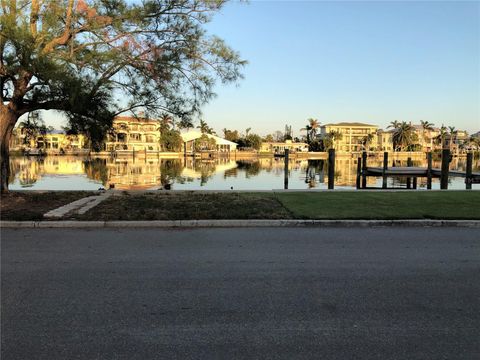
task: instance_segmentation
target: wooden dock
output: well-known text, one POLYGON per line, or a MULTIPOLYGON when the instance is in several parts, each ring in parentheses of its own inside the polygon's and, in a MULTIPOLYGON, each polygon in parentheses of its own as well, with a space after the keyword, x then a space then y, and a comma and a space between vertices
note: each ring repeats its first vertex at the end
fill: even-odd
MULTIPOLYGON (((427 177, 429 171, 425 168, 417 167, 390 167, 385 170, 385 174, 390 176, 407 177, 407 176, 414 177, 427 177)), ((374 176, 378 177, 383 175, 383 167, 367 167, 367 176, 374 176)), ((453 177, 466 177, 466 171, 449 170, 449 175, 453 177)), ((437 168, 432 168, 432 177, 436 178, 440 178, 441 174, 441 169, 437 168)), ((480 173, 472 173, 472 178, 480 178, 480 173)))
POLYGON ((384 153, 383 167, 369 167, 367 163, 368 159, 366 152, 362 153, 362 157, 358 157, 357 176, 357 189, 367 188, 366 183, 366 179, 370 176, 383 178, 382 184, 382 188, 387 189, 387 177, 403 177, 407 178, 406 189, 417 189, 417 178, 427 178, 427 189, 431 189, 432 178, 440 178, 440 185, 441 189, 448 189, 448 177, 465 177, 466 189, 471 189, 473 184, 480 184, 480 173, 476 173, 472 172, 473 162, 473 153, 467 154, 466 171, 449 170, 449 165, 451 158, 450 152, 447 148, 442 151, 442 159, 441 168, 432 168, 432 154, 427 152, 427 161, 428 165, 426 168, 420 167, 413 167, 411 159, 409 158, 407 167, 388 167, 388 152, 384 153))

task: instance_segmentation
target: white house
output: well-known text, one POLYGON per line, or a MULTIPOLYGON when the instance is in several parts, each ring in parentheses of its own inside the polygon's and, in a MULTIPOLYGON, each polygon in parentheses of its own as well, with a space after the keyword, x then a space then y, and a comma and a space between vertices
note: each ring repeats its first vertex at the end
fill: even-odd
POLYGON ((195 140, 199 139, 203 134, 210 138, 215 140, 216 144, 216 150, 219 152, 225 152, 236 151, 237 147, 237 144, 217 136, 210 134, 204 134, 197 130, 190 130, 190 131, 182 133, 181 134, 183 141, 186 145, 186 152, 193 152, 195 140))

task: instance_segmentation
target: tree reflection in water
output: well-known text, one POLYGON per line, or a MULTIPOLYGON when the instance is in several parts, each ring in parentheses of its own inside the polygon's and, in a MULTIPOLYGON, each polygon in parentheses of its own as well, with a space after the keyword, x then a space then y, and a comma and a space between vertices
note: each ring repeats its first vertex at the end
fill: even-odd
POLYGON ((237 164, 237 169, 240 170, 244 170, 245 172, 245 177, 248 178, 253 177, 258 175, 262 169, 260 162, 258 161, 256 161, 240 160, 236 162, 237 164))
POLYGON ((102 183, 102 185, 106 187, 109 181, 108 171, 107 166, 107 159, 95 158, 91 158, 84 160, 83 164, 85 172, 88 178, 98 181, 102 183))
POLYGON ((216 170, 216 165, 215 160, 195 160, 194 163, 194 167, 193 167, 195 171, 200 173, 200 186, 204 186, 211 177, 215 174, 216 170))
POLYGON ((163 188, 169 188, 175 181, 182 184, 186 182, 186 178, 182 177, 183 165, 179 159, 160 159, 160 182, 163 188))

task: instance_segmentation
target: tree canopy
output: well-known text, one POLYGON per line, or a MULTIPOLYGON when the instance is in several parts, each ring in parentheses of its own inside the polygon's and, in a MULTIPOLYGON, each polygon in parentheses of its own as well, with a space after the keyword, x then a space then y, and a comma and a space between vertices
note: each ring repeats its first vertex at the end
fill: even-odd
POLYGON ((241 69, 245 62, 218 37, 208 35, 203 27, 224 4, 226 0, 145 0, 141 2, 118 0, 0 0, 0 130, 2 149, 2 172, 8 169, 8 140, 19 117, 28 112, 40 110, 59 110, 67 115, 71 127, 88 135, 105 133, 111 125, 114 116, 123 112, 140 108, 151 117, 166 111, 187 120, 214 96, 213 87, 217 79, 226 84, 241 78, 241 69))

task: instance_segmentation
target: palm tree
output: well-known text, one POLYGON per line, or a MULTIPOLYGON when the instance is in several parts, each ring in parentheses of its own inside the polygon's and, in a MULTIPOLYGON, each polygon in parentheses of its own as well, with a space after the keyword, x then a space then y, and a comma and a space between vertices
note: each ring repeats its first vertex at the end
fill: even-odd
POLYGON ((308 118, 309 124, 311 128, 310 133, 311 131, 311 137, 313 137, 314 138, 316 134, 318 129, 319 129, 320 125, 319 121, 316 119, 310 118, 309 120, 308 118))
POLYGON ((191 120, 186 118, 182 118, 177 124, 178 128, 181 129, 187 129, 187 130, 194 127, 194 126, 191 120))
POLYGON ((307 143, 310 143, 314 139, 318 129, 319 129, 320 125, 319 121, 318 120, 313 118, 309 118, 308 121, 308 123, 304 128, 300 129, 301 131, 306 130, 307 134, 307 143))
POLYGON ((400 126, 401 123, 399 121, 395 120, 391 122, 389 126, 387 126, 387 128, 391 128, 396 129, 400 126))
POLYGON ((46 135, 47 131, 47 128, 41 118, 39 113, 35 112, 30 112, 27 117, 26 121, 20 122, 18 126, 20 128, 21 132, 24 136, 23 143, 30 146, 32 141, 36 142, 37 135, 46 135))
POLYGON ((480 136, 475 136, 471 135, 469 139, 469 145, 471 148, 475 148, 476 150, 480 150, 480 136))
POLYGON ((200 120, 200 125, 196 127, 204 134, 209 134, 214 135, 215 133, 215 131, 210 127, 208 125, 204 120, 200 120))
POLYGON ((333 131, 332 129, 328 135, 329 138, 331 139, 334 150, 336 147, 336 142, 342 139, 343 138, 343 134, 342 133, 338 131, 333 131))
POLYGON ((310 133, 312 129, 310 125, 306 125, 304 128, 300 129, 300 131, 304 131, 305 129, 306 133, 306 140, 309 145, 310 143, 310 133))
POLYGON ((209 127, 207 123, 203 120, 201 118, 200 123, 197 127, 199 130, 200 128, 201 133, 208 133, 209 127))
POLYGON ((415 139, 415 134, 413 126, 407 122, 403 121, 396 127, 393 133, 392 139, 395 150, 399 148, 403 151, 411 145, 412 145, 415 139))
POLYGON ((169 130, 171 125, 173 126, 174 124, 174 120, 172 116, 170 114, 166 113, 162 113, 158 120, 159 126, 158 130, 161 132, 163 132, 169 130))
POLYGON ((456 136, 458 132, 455 127, 456 126, 451 126, 447 127, 449 128, 450 137, 449 142, 449 148, 451 152, 452 150, 452 144, 455 144, 456 138, 456 136))
POLYGON ((441 128, 440 126, 440 131, 436 138, 435 137, 435 141, 437 144, 441 144, 441 146, 442 150, 445 146, 445 140, 448 134, 447 131, 447 127, 442 124, 441 128))
POLYGON ((246 129, 246 133, 245 137, 248 137, 250 130, 251 132, 251 127, 250 127, 246 129))
POLYGON ((427 121, 420 120, 420 121, 422 128, 422 136, 424 141, 427 142, 428 139, 430 143, 430 151, 433 147, 433 139, 430 132, 434 130, 434 124, 427 121), (429 135, 428 137, 427 135, 427 131, 429 135))
POLYGON ((374 138, 374 134, 371 133, 365 136, 361 139, 361 143, 365 151, 367 151, 371 142, 372 142, 374 138))

